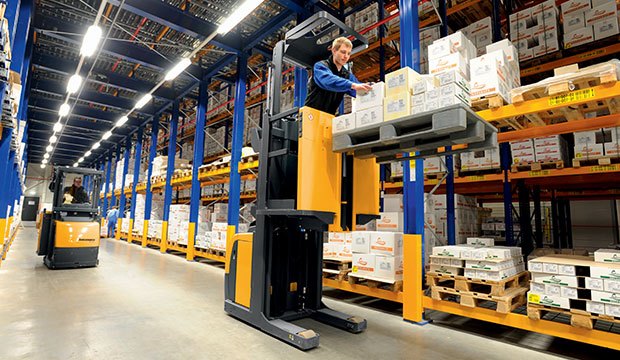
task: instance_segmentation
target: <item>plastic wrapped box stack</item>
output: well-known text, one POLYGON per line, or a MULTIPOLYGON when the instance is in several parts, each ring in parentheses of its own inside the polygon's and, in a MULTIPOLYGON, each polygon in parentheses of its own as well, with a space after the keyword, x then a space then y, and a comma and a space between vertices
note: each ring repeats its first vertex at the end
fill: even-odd
POLYGON ((517 49, 519 60, 524 61, 560 50, 559 41, 558 11, 554 0, 550 0, 509 15, 509 23, 511 40, 517 49))
POLYGON ((617 4, 614 0, 570 0, 561 4, 561 10, 563 21, 563 32, 564 48, 571 48, 609 37, 619 33, 617 4))

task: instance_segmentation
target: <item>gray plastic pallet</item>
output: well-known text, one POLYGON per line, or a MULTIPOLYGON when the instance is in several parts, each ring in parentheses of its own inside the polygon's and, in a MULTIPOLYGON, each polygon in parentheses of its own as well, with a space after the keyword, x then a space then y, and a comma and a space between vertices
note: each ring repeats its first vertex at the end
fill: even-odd
POLYGON ((333 139, 333 152, 353 152, 356 157, 365 158, 376 157, 379 162, 388 162, 398 159, 402 159, 403 152, 419 152, 414 158, 420 158, 438 156, 437 148, 447 146, 466 144, 469 148, 443 152, 439 155, 454 154, 464 152, 487 149, 497 146, 497 129, 485 121, 469 108, 463 105, 455 105, 438 111, 416 114, 354 130, 341 134, 335 135, 333 139))

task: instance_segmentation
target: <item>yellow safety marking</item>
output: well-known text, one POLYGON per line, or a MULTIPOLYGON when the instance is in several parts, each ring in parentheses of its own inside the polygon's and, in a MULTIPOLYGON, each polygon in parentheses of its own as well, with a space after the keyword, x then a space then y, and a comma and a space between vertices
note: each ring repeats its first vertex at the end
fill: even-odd
POLYGON ((595 92, 593 88, 589 88, 587 89, 569 92, 565 94, 550 97, 548 100, 549 105, 552 106, 568 103, 576 101, 580 101, 591 98, 595 97, 595 92))
POLYGON ((613 171, 617 171, 619 170, 618 165, 600 165, 598 166, 594 166, 591 168, 591 172, 602 172, 613 171))
POLYGON ((532 177, 548 176, 551 173, 550 170, 540 170, 538 171, 530 171, 529 174, 532 177))
POLYGON ((532 293, 528 293, 528 301, 536 303, 540 303, 540 296, 536 294, 532 293))
POLYGON ((473 175, 468 177, 468 180, 475 181, 482 181, 486 179, 486 176, 484 175, 473 175))

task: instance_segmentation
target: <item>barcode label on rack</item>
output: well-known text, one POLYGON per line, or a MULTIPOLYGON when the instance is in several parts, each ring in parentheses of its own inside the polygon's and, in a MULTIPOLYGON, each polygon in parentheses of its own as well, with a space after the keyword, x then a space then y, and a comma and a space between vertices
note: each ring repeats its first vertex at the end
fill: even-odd
POLYGON ((536 171, 530 171, 529 174, 532 177, 546 176, 550 175, 550 171, 548 170, 540 170, 536 171))
POLYGON ((589 99, 595 97, 595 92, 593 88, 589 88, 587 89, 569 92, 565 94, 550 97, 548 101, 549 105, 552 106, 578 101, 589 99))
POLYGON ((599 166, 594 166, 591 168, 591 172, 601 172, 614 171, 618 171, 618 165, 603 165, 599 166))
POLYGON ((485 175, 474 175, 469 177, 469 180, 474 181, 481 181, 485 180, 485 175))

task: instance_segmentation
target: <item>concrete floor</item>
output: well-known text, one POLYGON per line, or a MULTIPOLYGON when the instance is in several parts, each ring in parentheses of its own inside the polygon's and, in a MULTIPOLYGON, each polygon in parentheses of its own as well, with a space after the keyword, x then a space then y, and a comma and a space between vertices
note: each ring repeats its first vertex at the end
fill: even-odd
POLYGON ((299 321, 300 325, 313 329, 322 335, 320 347, 307 352, 302 352, 230 317, 223 310, 223 266, 188 261, 178 256, 162 255, 157 251, 112 240, 102 240, 99 268, 51 271, 43 266, 42 258, 35 256, 36 232, 33 227, 25 227, 20 230, 8 257, 0 269, 0 359, 187 359, 210 358, 248 359, 328 358, 332 356, 342 359, 410 359, 414 358, 443 359, 550 359, 558 356, 526 347, 515 339, 489 341, 489 337, 497 337, 497 326, 489 325, 479 334, 433 324, 421 327, 403 322, 400 316, 383 308, 356 305, 359 299, 337 292, 333 296, 344 296, 345 301, 326 299, 326 303, 334 309, 362 316, 368 320, 368 331, 355 335, 310 321, 299 321))

